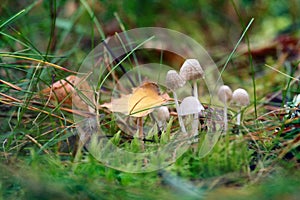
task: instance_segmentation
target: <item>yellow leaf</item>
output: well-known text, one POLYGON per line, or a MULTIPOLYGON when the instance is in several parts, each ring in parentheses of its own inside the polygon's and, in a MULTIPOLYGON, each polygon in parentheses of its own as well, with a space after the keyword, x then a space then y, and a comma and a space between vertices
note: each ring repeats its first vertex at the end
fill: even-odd
POLYGON ((146 82, 137 88, 134 88, 131 94, 126 95, 122 94, 120 98, 114 99, 109 103, 105 103, 100 106, 105 107, 107 107, 110 111, 114 112, 118 112, 135 117, 142 117, 147 115, 152 112, 154 107, 160 106, 167 102, 170 98, 167 94, 160 94, 159 88, 157 84, 152 82, 146 82))

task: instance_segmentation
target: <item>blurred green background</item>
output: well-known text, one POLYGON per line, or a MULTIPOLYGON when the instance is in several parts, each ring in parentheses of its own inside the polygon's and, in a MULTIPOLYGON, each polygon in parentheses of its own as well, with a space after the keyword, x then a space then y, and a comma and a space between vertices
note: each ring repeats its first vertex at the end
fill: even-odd
MULTIPOLYGON (((52 0, 22 1, 0 0, 0 53, 13 53, 48 61, 73 70, 77 69, 90 51, 105 38, 119 31, 142 27, 163 27, 181 32, 193 38, 203 46, 221 69, 240 38, 243 31, 253 17, 254 21, 247 32, 253 57, 254 73, 250 68, 250 60, 247 54, 247 41, 244 37, 235 54, 222 75, 224 82, 234 88, 243 87, 249 91, 253 90, 252 76, 256 82, 256 92, 259 99, 289 87, 289 81, 265 67, 266 63, 272 65, 278 64, 278 69, 293 76, 299 67, 300 9, 300 0, 256 0, 234 0, 230 1, 220 0, 205 1, 201 0, 130 0, 126 1, 112 0, 52 0), (280 64, 280 57, 287 52, 287 58, 280 64)), ((249 131, 265 131, 263 136, 272 138, 275 142, 258 141, 258 149, 246 136, 239 141, 234 134, 227 138, 223 138, 210 155, 200 160, 191 149, 173 165, 164 172, 155 172, 147 174, 132 174, 120 172, 106 167, 88 155, 78 161, 71 156, 63 156, 43 154, 39 147, 23 136, 28 133, 35 137, 44 131, 42 127, 32 126, 31 121, 35 116, 30 113, 20 120, 14 111, 25 109, 21 106, 12 109, 1 105, 0 138, 0 198, 7 199, 174 199, 197 199, 202 198, 215 199, 296 199, 299 195, 299 149, 293 149, 292 158, 277 159, 286 138, 272 134, 273 130, 265 130, 265 121, 261 121, 258 128, 249 122, 249 131), (203 190, 211 192, 208 196, 202 196, 203 190), (23 141, 29 142, 23 147, 23 141), (18 120, 23 123, 14 124, 18 120)), ((34 69, 18 69, 18 60, 1 57, 0 70, 0 78, 23 88, 27 88, 34 69)), ((40 77, 46 84, 50 84, 54 73, 63 79, 66 73, 50 68, 42 70, 40 77)), ((32 91, 13 92, 1 83, 0 91, 20 98, 28 94, 32 91)), ((284 123, 278 115, 270 120, 275 126, 284 127, 284 123)), ((63 137, 50 136, 59 141, 66 139, 63 128, 53 133, 63 137)), ((45 122, 45 130, 50 127, 54 129, 58 126, 55 120, 45 122)), ((58 143, 55 139, 48 148, 56 152, 58 143)), ((299 86, 291 86, 292 94, 299 93, 299 86)), ((298 134, 297 128, 292 130, 291 139, 298 134)), ((66 135, 70 136, 74 133, 67 128, 66 135)), ((263 115, 267 110, 261 109, 258 114, 263 115)), ((45 140, 41 139, 37 142, 49 144, 45 140)), ((176 62, 175 58, 171 57, 170 62, 176 62)), ((253 113, 247 117, 253 120, 253 113)))

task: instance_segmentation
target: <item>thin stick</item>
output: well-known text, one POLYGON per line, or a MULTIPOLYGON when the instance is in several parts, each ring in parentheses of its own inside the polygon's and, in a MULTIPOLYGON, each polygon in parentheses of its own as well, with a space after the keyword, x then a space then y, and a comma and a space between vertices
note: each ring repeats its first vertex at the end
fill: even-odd
POLYGON ((5 81, 1 79, 0 78, 0 82, 9 86, 16 90, 21 91, 23 91, 21 90, 23 89, 18 86, 11 83, 5 81))
POLYGON ((35 139, 28 134, 25 135, 25 136, 38 146, 40 148, 47 154, 50 154, 48 150, 42 148, 43 146, 35 139))

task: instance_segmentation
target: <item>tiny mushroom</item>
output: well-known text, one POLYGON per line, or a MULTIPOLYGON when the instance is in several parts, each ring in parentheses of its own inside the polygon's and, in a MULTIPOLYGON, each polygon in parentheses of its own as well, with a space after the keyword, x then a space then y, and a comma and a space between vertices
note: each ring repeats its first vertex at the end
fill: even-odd
POLYGON ((166 122, 170 117, 170 114, 167 106, 162 106, 158 108, 157 109, 157 113, 158 125, 159 129, 163 130, 165 128, 166 122))
MULTIPOLYGON (((178 114, 179 106, 178 100, 175 90, 181 87, 185 84, 185 82, 179 74, 174 70, 169 70, 167 73, 166 77, 166 81, 165 82, 166 86, 172 90, 175 102, 177 112, 178 114)), ((178 115, 179 124, 182 132, 186 133, 186 130, 181 117, 182 116, 178 115)))
MULTIPOLYGON (((204 108, 198 99, 199 98, 197 98, 193 96, 189 96, 185 98, 184 98, 180 105, 178 113, 178 115, 183 116, 193 114, 198 116, 198 115, 202 110, 206 110, 204 108)), ((194 116, 192 125, 193 137, 196 137, 198 134, 198 118, 195 118, 194 116)), ((199 140, 197 139, 193 140, 196 142, 199 140)))
POLYGON ((178 115, 185 116, 185 115, 196 114, 200 113, 204 108, 197 98, 193 96, 189 96, 185 98, 184 98, 179 108, 178 115))
POLYGON ((166 83, 167 87, 171 89, 171 90, 175 90, 183 86, 184 86, 185 82, 183 78, 180 76, 179 75, 175 70, 170 70, 167 72, 166 79, 166 83))
POLYGON ((239 88, 234 91, 232 95, 232 99, 235 104, 240 107, 238 112, 237 119, 237 125, 240 125, 241 121, 241 107, 249 105, 250 101, 249 100, 249 96, 246 90, 239 88))
MULTIPOLYGON (((198 92, 197 79, 204 78, 204 72, 197 59, 186 59, 182 66, 179 73, 182 78, 186 81, 187 81, 191 80, 193 84, 193 94, 198 100, 198 92)), ((199 117, 197 112, 195 115, 194 113, 194 121, 192 125, 193 129, 196 135, 198 132, 198 119, 199 117)))
POLYGON ((197 79, 203 78, 204 76, 204 72, 197 59, 187 59, 182 65, 179 73, 182 78, 186 81, 192 80, 193 82, 193 86, 194 92, 193 92, 195 97, 198 98, 197 83, 197 79))
POLYGON ((227 108, 230 101, 232 97, 232 91, 229 86, 225 85, 223 85, 219 88, 218 93, 218 97, 220 101, 224 104, 224 123, 225 135, 228 129, 228 125, 227 112, 227 108))

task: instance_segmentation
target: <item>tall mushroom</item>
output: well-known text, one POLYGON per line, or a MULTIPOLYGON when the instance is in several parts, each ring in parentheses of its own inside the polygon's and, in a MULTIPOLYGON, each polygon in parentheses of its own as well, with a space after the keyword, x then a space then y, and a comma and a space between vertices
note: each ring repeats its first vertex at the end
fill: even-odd
POLYGON ((230 101, 232 97, 232 91, 229 86, 225 85, 223 85, 219 88, 218 93, 218 97, 220 101, 224 104, 224 127, 225 135, 228 129, 228 125, 227 112, 227 108, 230 101))
MULTIPOLYGON (((198 94, 197 79, 203 78, 204 76, 204 72, 197 59, 187 59, 183 64, 181 68, 179 73, 182 78, 186 81, 192 80, 193 86, 193 94, 198 100, 198 94)), ((195 115, 194 113, 194 120, 192 124, 192 129, 195 135, 198 135, 198 123, 199 116, 197 112, 195 115)))
MULTIPOLYGON (((178 114, 179 109, 179 105, 177 95, 175 90, 181 87, 185 84, 185 82, 179 74, 174 70, 169 70, 167 73, 166 77, 166 81, 165 82, 167 87, 171 89, 172 90, 177 112, 178 114)), ((186 130, 182 119, 180 115, 178 115, 178 119, 180 127, 182 132, 186 133, 186 130)))
POLYGON ((246 90, 240 88, 238 89, 237 89, 233 92, 232 97, 233 102, 238 106, 239 106, 239 112, 238 110, 237 120, 236 124, 239 125, 240 125, 241 121, 241 107, 249 105, 250 101, 249 103, 249 96, 246 90))

